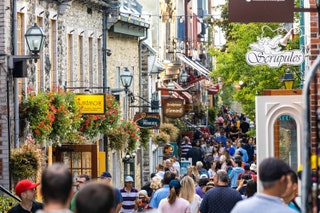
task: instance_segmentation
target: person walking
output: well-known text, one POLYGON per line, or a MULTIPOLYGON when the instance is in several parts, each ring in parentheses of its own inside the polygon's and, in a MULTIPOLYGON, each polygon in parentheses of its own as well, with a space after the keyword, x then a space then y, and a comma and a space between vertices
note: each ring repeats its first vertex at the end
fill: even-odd
POLYGON ((15 188, 15 191, 16 195, 20 197, 21 201, 20 203, 12 207, 8 212, 9 213, 34 213, 38 210, 43 208, 43 204, 39 202, 35 201, 36 195, 36 187, 40 184, 38 183, 34 183, 26 179, 25 179, 18 182, 15 188))
POLYGON ((165 171, 164 177, 162 181, 163 183, 163 187, 155 191, 151 198, 150 203, 151 204, 149 204, 151 208, 156 209, 159 207, 159 204, 162 199, 167 198, 170 192, 170 188, 169 185, 170 181, 175 179, 176 175, 168 171, 166 173, 165 171))
MULTIPOLYGON (((115 193, 114 202, 114 207, 115 213, 119 213, 120 209, 121 209, 123 200, 120 190, 118 188, 114 187, 114 195, 115 193)), ((108 171, 104 172, 98 177, 101 181, 102 182, 107 184, 108 185, 112 186, 112 176, 108 171)))
POLYGON ((124 181, 124 188, 121 189, 120 192, 123 199, 122 208, 121 206, 120 213, 133 213, 137 211, 138 207, 139 198, 138 191, 137 189, 133 187, 133 183, 134 181, 132 177, 131 176, 127 176, 124 181))
POLYGON ((87 174, 83 174, 79 176, 76 179, 76 187, 77 191, 75 192, 70 204, 70 210, 74 212, 76 209, 76 198, 77 194, 82 187, 89 181, 90 181, 90 176, 86 175, 87 174))
POLYGON ((44 203, 44 207, 43 210, 38 210, 37 213, 52 213, 50 212, 59 213, 72 213, 72 211, 68 208, 73 195, 73 188, 72 190, 73 180, 72 175, 69 168, 65 165, 61 163, 55 163, 43 170, 41 177, 41 192, 44 203))
POLYGON ((191 213, 190 207, 190 203, 186 200, 180 197, 179 197, 181 186, 179 181, 177 180, 171 180, 169 184, 170 191, 169 195, 166 199, 162 199, 160 202, 158 210, 159 213, 167 213, 171 212, 178 213, 191 213))
POLYGON ((255 212, 259 209, 259 213, 270 213, 268 212, 277 213, 296 213, 296 211, 292 209, 283 202, 282 197, 286 191, 288 182, 287 175, 292 171, 290 167, 283 161, 279 159, 274 157, 270 157, 263 160, 258 167, 259 171, 258 174, 260 183, 262 184, 263 189, 261 193, 256 193, 254 196, 236 204, 236 206, 232 209, 231 213, 242 213, 255 212))
POLYGON ((93 182, 88 184, 80 191, 79 192, 76 197, 76 213, 113 213, 114 211, 114 206, 115 200, 114 189, 110 185, 100 182, 93 182))
POLYGON ((200 205, 202 200, 200 196, 199 195, 195 193, 195 185, 194 181, 191 177, 187 176, 186 176, 181 180, 180 185, 181 183, 180 197, 185 199, 186 200, 190 203, 190 209, 191 213, 198 213, 199 211, 200 205))
POLYGON ((203 213, 229 213, 236 204, 238 202, 242 200, 241 194, 237 191, 236 190, 229 187, 228 186, 228 179, 229 181, 228 175, 226 171, 220 169, 214 177, 215 186, 213 188, 206 192, 202 201, 200 208, 200 212, 203 213))

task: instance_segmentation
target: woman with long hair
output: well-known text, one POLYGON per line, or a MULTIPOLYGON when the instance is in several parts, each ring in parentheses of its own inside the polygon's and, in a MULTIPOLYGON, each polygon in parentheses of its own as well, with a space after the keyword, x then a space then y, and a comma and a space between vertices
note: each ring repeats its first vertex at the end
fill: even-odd
POLYGON ((170 190, 169 196, 165 199, 162 199, 160 202, 158 209, 159 213, 167 213, 171 212, 178 213, 191 213, 190 208, 190 203, 186 200, 180 197, 180 192, 181 186, 179 181, 177 180, 171 180, 169 184, 170 190))
POLYGON ((183 178, 182 179, 180 183, 181 184, 180 197, 185 199, 190 203, 190 207, 191 213, 198 213, 199 211, 200 205, 202 200, 199 195, 195 193, 195 187, 194 180, 190 177, 187 176, 183 178))

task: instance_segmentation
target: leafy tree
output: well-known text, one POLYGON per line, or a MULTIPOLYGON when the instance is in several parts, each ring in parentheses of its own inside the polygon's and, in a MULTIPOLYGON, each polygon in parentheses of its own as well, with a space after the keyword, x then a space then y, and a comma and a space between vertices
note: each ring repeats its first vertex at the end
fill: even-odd
MULTIPOLYGON (((255 113, 255 96, 262 94, 263 90, 268 89, 278 89, 284 86, 281 80, 285 72, 286 66, 278 68, 271 68, 265 65, 261 66, 252 66, 247 64, 245 58, 246 53, 250 50, 249 44, 257 42, 257 37, 268 37, 272 38, 279 34, 284 35, 287 31, 279 24, 251 23, 247 24, 229 23, 223 26, 225 27, 227 33, 226 38, 227 38, 227 42, 224 48, 220 49, 210 49, 209 53, 216 58, 216 70, 213 71, 213 76, 221 77, 224 83, 223 90, 223 95, 227 90, 227 95, 220 96, 225 104, 229 103, 231 97, 242 105, 243 112, 247 114, 251 117, 254 117, 255 113), (238 86, 240 81, 242 82, 241 88, 238 90, 234 90, 235 86, 238 86)), ((292 49, 297 48, 298 41, 294 40, 286 47, 292 49)))

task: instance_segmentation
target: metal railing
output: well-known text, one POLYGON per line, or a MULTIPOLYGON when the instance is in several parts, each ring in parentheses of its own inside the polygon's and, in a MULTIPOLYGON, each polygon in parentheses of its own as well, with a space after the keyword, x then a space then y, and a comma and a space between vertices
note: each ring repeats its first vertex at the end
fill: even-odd
POLYGON ((21 202, 21 199, 17 197, 8 190, 1 185, 0 186, 0 190, 4 192, 6 194, 18 201, 21 202))

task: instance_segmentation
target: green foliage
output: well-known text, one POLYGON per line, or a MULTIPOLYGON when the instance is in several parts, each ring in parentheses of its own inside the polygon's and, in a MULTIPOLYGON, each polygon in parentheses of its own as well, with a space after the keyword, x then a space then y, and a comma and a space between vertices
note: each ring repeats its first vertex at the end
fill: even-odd
MULTIPOLYGON (((278 24, 253 23, 247 24, 232 23, 224 26, 233 30, 228 30, 227 42, 225 50, 213 49, 209 50, 210 54, 216 57, 217 65, 217 69, 213 71, 213 76, 217 76, 222 77, 224 85, 223 85, 221 97, 224 104, 229 105, 234 100, 238 101, 241 105, 244 113, 248 114, 251 118, 255 113, 255 96, 262 94, 263 90, 268 89, 278 89, 283 87, 281 80, 285 72, 286 67, 285 66, 278 68, 270 68, 266 66, 251 66, 246 63, 245 56, 250 49, 249 44, 257 42, 257 37, 268 37, 272 38, 280 33, 285 35, 286 31, 281 31, 283 28, 278 24), (239 80, 243 82, 240 90, 235 90, 235 86, 239 84, 239 80)), ((294 49, 298 48, 296 39, 290 42, 286 48, 294 49)))
POLYGON ((71 137, 72 139, 80 125, 81 113, 78 103, 75 100, 75 93, 65 92, 61 90, 46 93, 32 94, 27 97, 22 103, 20 109, 21 117, 29 123, 29 127, 37 143, 41 143, 44 142, 49 143, 50 139, 54 145, 60 144, 62 142, 69 142, 71 137))
POLYGON ((141 128, 140 131, 140 143, 141 147, 145 148, 143 149, 148 149, 149 140, 151 135, 151 131, 148 129, 141 128))
POLYGON ((0 212, 8 212, 14 205, 18 204, 18 201, 13 198, 10 197, 6 195, 0 195, 0 212))
POLYGON ((210 123, 214 124, 215 122, 216 116, 217 118, 218 110, 214 107, 209 107, 208 110, 208 119, 210 123))

